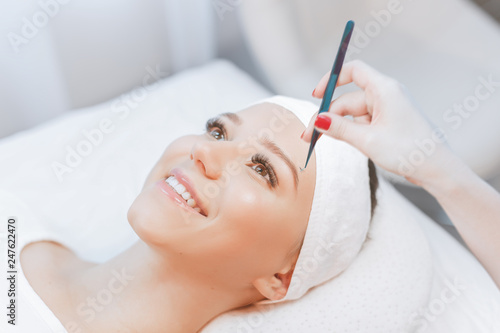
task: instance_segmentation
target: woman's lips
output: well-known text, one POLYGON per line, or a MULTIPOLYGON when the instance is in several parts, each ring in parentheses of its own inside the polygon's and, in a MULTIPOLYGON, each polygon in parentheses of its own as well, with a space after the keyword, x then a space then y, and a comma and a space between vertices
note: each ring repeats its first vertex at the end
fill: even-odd
POLYGON ((171 175, 175 177, 178 181, 181 184, 185 186, 186 190, 190 193, 192 198, 194 199, 197 204, 197 205, 201 210, 201 214, 207 217, 208 213, 208 212, 204 203, 201 199, 196 190, 196 189, 191 181, 186 174, 184 174, 179 168, 175 168, 171 170, 171 175))
POLYGON ((160 180, 156 182, 156 184, 163 193, 182 208, 192 213, 200 215, 204 215, 203 214, 198 212, 187 204, 185 200, 169 185, 165 182, 165 178, 160 180))

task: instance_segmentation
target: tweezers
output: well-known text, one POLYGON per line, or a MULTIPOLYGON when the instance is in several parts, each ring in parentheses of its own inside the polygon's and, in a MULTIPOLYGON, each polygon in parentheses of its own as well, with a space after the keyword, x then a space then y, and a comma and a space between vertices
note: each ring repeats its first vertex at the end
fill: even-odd
MULTIPOLYGON (((325 112, 329 110, 330 105, 335 89, 338 79, 345 57, 349 42, 353 31, 354 25, 354 21, 351 20, 347 22, 342 38, 327 85, 318 114, 325 112)), ((320 133, 315 129, 314 129, 309 148, 308 154, 305 165, 301 170, 303 170, 306 168, 320 133)))

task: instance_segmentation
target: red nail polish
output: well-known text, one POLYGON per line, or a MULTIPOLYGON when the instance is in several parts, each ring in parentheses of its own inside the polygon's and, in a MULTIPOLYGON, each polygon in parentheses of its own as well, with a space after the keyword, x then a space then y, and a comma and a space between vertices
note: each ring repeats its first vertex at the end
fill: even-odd
POLYGON ((328 130, 331 124, 331 118, 328 117, 324 115, 318 115, 315 121, 315 127, 317 127, 323 130, 328 130))
POLYGON ((301 135, 300 138, 302 139, 304 135, 305 131, 306 130, 304 130, 301 135))
POLYGON ((315 88, 312 93, 313 98, 315 93, 315 88))

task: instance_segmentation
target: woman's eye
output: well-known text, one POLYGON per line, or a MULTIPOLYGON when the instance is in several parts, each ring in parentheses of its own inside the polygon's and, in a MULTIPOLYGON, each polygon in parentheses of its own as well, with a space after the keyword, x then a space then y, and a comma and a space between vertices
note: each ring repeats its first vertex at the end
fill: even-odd
POLYGON ((206 122, 205 126, 205 130, 208 135, 219 141, 223 140, 223 141, 227 140, 227 137, 224 124, 220 119, 216 118, 211 118, 206 122))
POLYGON ((223 140, 225 139, 222 130, 215 128, 210 131, 210 135, 216 139, 217 140, 223 140))
POLYGON ((257 165, 252 166, 252 170, 253 169, 260 175, 264 177, 266 177, 268 174, 268 172, 266 168, 262 165, 259 164, 257 165))
POLYGON ((277 179, 276 174, 272 165, 269 160, 265 155, 259 153, 252 156, 251 160, 252 164, 249 165, 252 169, 266 180, 273 189, 278 183, 277 179))

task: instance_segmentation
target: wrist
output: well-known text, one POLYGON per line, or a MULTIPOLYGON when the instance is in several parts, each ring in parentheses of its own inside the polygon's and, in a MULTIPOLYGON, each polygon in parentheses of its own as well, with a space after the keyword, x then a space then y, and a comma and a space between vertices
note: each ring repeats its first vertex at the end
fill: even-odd
POLYGON ((425 190, 438 199, 443 196, 445 196, 455 192, 460 187, 463 182, 468 180, 471 176, 475 175, 471 169, 457 156, 445 146, 441 151, 437 152, 433 160, 428 163, 432 165, 426 171, 419 180, 420 186, 422 186, 425 190))

